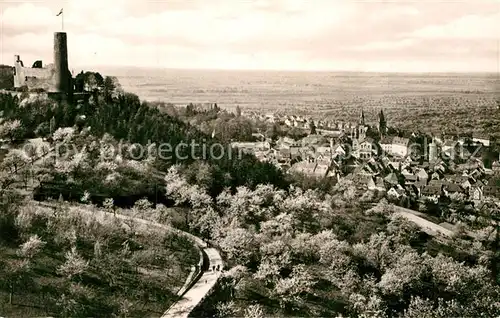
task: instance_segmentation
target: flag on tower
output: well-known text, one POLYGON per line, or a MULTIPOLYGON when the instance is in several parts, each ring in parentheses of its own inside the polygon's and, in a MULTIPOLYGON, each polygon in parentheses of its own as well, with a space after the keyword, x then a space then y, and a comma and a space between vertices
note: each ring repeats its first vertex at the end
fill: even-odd
POLYGON ((55 16, 59 17, 57 16, 61 16, 61 22, 62 30, 64 30, 64 21, 63 8, 61 8, 61 9, 57 15, 55 16))

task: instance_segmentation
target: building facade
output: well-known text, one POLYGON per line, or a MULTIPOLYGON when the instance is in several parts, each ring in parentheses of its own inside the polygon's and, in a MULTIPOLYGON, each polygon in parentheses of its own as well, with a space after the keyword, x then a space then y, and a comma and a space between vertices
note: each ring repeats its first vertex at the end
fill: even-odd
POLYGON ((380 142, 381 149, 382 149, 384 153, 389 154, 393 156, 404 157, 408 155, 409 151, 409 139, 405 138, 397 137, 384 137, 380 142))
POLYGON ((429 144, 429 161, 434 161, 438 159, 438 149, 437 145, 433 140, 431 144, 429 144))

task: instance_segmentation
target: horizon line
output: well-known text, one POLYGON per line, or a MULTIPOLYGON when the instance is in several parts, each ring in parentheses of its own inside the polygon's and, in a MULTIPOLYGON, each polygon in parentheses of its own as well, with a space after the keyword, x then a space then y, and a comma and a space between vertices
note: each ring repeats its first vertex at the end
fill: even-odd
POLYGON ((381 71, 361 70, 322 69, 283 69, 261 68, 263 69, 255 68, 186 68, 178 67, 146 66, 124 65, 99 65, 87 66, 81 65, 75 68, 86 68, 90 69, 93 68, 122 69, 127 68, 132 69, 155 70, 159 71, 163 70, 184 71, 195 71, 234 72, 248 71, 249 72, 274 72, 317 73, 323 72, 326 73, 362 73, 375 74, 379 73, 400 74, 484 74, 500 76, 500 72, 496 71, 483 71, 479 70, 475 71, 408 71, 386 70, 381 71))
MULTIPOLYGON (((262 68, 204 68, 174 67, 152 66, 120 65, 107 65, 78 65, 74 67, 70 67, 70 69, 76 72, 75 70, 90 71, 96 68, 107 69, 132 69, 153 70, 160 71, 164 70, 181 71, 198 71, 221 72, 272 72, 295 73, 354 73, 377 74, 459 74, 472 74, 495 75, 500 78, 500 71, 486 71, 482 70, 466 71, 455 71, 451 70, 447 71, 410 71, 406 70, 402 71, 394 70, 353 70, 331 69, 284 69, 262 68)), ((15 67, 11 65, 0 63, 1 66, 15 67)))

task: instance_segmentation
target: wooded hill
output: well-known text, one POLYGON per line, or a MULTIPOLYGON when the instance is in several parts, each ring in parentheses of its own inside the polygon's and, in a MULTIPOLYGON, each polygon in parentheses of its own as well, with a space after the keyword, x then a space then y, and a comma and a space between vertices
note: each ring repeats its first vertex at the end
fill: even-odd
POLYGON ((0 65, 0 89, 8 89, 13 88, 14 84, 13 77, 13 67, 6 65, 0 65))
MULTIPOLYGON (((106 135, 111 136, 116 142, 121 141, 129 144, 156 145, 167 144, 173 149, 181 143, 191 144, 193 141, 200 145, 205 144, 207 149, 218 141, 200 132, 196 128, 160 111, 156 106, 140 101, 136 94, 124 93, 115 98, 111 98, 110 94, 96 94, 86 103, 78 103, 55 102, 49 99, 39 98, 28 101, 27 97, 18 98, 8 94, 0 95, 0 111, 3 111, 4 123, 19 121, 19 125, 15 125, 15 129, 3 129, 5 136, 15 140, 38 137, 47 137, 59 127, 75 127, 77 131, 87 130, 89 135, 99 139, 106 135)), ((259 162, 254 156, 244 155, 239 158, 233 153, 231 158, 227 150, 229 145, 221 143, 225 151, 221 159, 216 156, 202 160, 209 165, 208 178, 206 185, 210 193, 215 196, 227 187, 234 190, 239 186, 245 185, 252 188, 259 184, 270 183, 280 188, 286 188, 287 184, 282 173, 272 164, 259 162)), ((196 162, 195 158, 203 158, 202 147, 195 148, 195 156, 192 155, 190 147, 183 147, 178 153, 172 152, 170 158, 162 159, 156 158, 151 161, 151 166, 158 172, 166 171, 172 164, 179 164, 188 167, 196 162)), ((83 138, 81 147, 90 141, 83 138)), ((69 188, 65 185, 61 184, 61 188, 69 188)), ((135 193, 126 193, 129 197, 135 193)), ((104 198, 109 195, 103 193, 104 198)))

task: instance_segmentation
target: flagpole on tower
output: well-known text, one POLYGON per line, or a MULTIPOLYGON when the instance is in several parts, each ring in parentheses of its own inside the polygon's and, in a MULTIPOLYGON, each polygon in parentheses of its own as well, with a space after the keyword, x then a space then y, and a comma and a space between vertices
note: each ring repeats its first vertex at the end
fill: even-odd
POLYGON ((61 8, 60 12, 55 16, 61 16, 62 27, 62 31, 64 31, 64 15, 63 8, 61 8))

